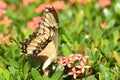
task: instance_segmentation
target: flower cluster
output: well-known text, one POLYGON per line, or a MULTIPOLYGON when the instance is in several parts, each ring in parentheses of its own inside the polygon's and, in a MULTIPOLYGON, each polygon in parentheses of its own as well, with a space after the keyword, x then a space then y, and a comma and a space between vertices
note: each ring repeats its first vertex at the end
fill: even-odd
POLYGON ((4 14, 6 13, 7 3, 6 3, 2 0, 0 0, 0 17, 4 14))
POLYGON ((42 12, 45 8, 46 7, 54 7, 57 11, 61 10, 66 9, 66 6, 64 1, 55 1, 57 2, 53 2, 49 4, 42 4, 35 9, 35 12, 42 12))
POLYGON ((101 8, 103 8, 107 6, 111 5, 111 1, 109 0, 99 0, 99 4, 101 8))
POLYGON ((30 28, 34 30, 38 28, 39 26, 38 22, 39 24, 41 21, 41 17, 36 17, 34 18, 30 21, 27 23, 27 28, 30 28))
POLYGON ((10 27, 12 23, 12 21, 9 17, 8 19, 8 16, 5 16, 1 21, 0 19, 0 24, 3 25, 7 26, 5 27, 10 27))
POLYGON ((12 22, 12 20, 7 17, 9 16, 4 16, 2 19, 2 15, 6 13, 6 9, 7 9, 9 5, 2 0, 0 0, 0 24, 5 25, 5 26, 10 27, 12 22))
POLYGON ((68 71, 68 75, 73 75, 74 80, 75 79, 85 73, 85 70, 90 68, 87 58, 88 60, 89 56, 84 56, 80 54, 71 54, 71 55, 67 57, 63 57, 59 58, 59 64, 65 67, 68 71))
POLYGON ((30 4, 35 2, 35 0, 23 0, 23 5, 26 6, 30 4))
POLYGON ((8 42, 6 40, 10 39, 11 37, 14 33, 14 31, 11 31, 11 33, 5 36, 3 33, 0 33, 0 44, 6 44, 8 42))

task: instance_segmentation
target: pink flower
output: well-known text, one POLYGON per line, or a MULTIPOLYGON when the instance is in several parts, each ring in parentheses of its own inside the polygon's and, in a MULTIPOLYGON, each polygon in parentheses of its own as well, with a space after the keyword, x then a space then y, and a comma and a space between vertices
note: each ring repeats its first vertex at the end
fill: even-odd
POLYGON ((57 2, 53 2, 49 4, 42 4, 34 10, 36 11, 34 12, 41 12, 47 7, 52 7, 56 8, 54 9, 58 11, 61 10, 66 9, 66 6, 64 1, 55 1, 57 2))
POLYGON ((4 19, 0 21, 0 24, 5 25, 8 27, 10 27, 12 23, 12 19, 9 19, 8 16, 6 16, 3 18, 4 19))
POLYGON ((53 2, 51 5, 58 11, 61 10, 65 10, 66 8, 65 2, 63 1, 55 1, 57 2, 53 2))
POLYGON ((11 33, 5 36, 3 33, 0 33, 0 44, 7 44, 8 41, 14 33, 14 31, 11 31, 11 33))
POLYGON ((109 0, 99 0, 99 4, 101 8, 103 8, 107 6, 110 6, 111 5, 111 1, 109 0))
POLYGON ((7 7, 7 3, 6 3, 2 0, 0 0, 0 9, 6 9, 7 7))
POLYGON ((38 22, 39 24, 41 21, 41 17, 37 17, 33 18, 30 22, 27 23, 27 28, 30 28, 34 30, 38 28, 39 26, 38 22))
POLYGON ((78 60, 80 60, 82 55, 80 54, 71 54, 69 58, 72 62, 73 60, 73 63, 78 60))
POLYGON ((83 62, 86 62, 89 57, 90 56, 83 56, 82 54, 81 59, 83 62))
POLYGON ((81 71, 77 70, 74 66, 71 71, 71 72, 68 73, 68 75, 73 75, 73 78, 76 79, 79 73, 80 75, 81 71))
POLYGON ((34 12, 42 12, 45 8, 46 7, 51 7, 51 5, 46 4, 42 4, 34 10, 36 11, 34 12))
POLYGON ((6 10, 2 9, 0 9, 0 17, 2 17, 2 15, 6 13, 6 10))
POLYGON ((0 44, 5 44, 5 43, 4 39, 3 41, 4 35, 3 33, 0 33, 0 44))
POLYGON ((88 65, 88 60, 86 60, 90 57, 88 56, 84 56, 80 54, 71 54, 70 56, 64 57, 59 58, 59 64, 65 67, 65 69, 69 70, 67 71, 68 73, 68 75, 73 75, 73 78, 76 79, 77 77, 81 77, 81 75, 85 73, 85 70, 90 68, 89 63, 88 65))
POLYGON ((106 29, 107 27, 107 22, 103 22, 100 24, 102 29, 106 29))
POLYGON ((71 61, 67 58, 69 57, 61 57, 59 61, 59 64, 63 66, 71 67, 71 61))
POLYGON ((23 5, 27 6, 28 5, 35 2, 35 0, 23 0, 23 5))
POLYGON ((74 4, 75 2, 75 0, 70 0, 70 4, 74 4))
POLYGON ((74 66, 77 68, 81 69, 81 73, 84 73, 85 71, 85 69, 90 68, 90 66, 85 64, 85 63, 81 61, 79 66, 74 66))

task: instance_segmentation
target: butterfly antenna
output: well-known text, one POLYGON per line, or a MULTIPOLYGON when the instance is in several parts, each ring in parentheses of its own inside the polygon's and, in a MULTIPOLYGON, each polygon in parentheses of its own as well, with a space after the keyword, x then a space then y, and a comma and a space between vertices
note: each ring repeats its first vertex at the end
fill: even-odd
POLYGON ((16 39, 11 38, 10 37, 10 41, 13 42, 20 44, 23 44, 19 41, 14 40, 16 39))

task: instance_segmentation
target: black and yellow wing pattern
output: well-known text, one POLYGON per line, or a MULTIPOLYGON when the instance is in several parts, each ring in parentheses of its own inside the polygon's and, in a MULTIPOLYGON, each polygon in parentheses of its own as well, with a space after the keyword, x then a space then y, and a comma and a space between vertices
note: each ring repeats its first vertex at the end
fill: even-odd
POLYGON ((56 57, 57 56, 56 52, 57 54, 57 48, 58 36, 58 32, 59 24, 58 17, 56 11, 52 6, 52 8, 48 7, 43 11, 42 17, 42 21, 39 25, 39 28, 34 32, 33 33, 33 34, 29 36, 29 39, 27 39, 23 42, 21 43, 22 45, 21 50, 22 48, 22 54, 27 55, 39 56, 43 56, 47 57, 47 59, 44 63, 42 69, 45 70, 56 57))

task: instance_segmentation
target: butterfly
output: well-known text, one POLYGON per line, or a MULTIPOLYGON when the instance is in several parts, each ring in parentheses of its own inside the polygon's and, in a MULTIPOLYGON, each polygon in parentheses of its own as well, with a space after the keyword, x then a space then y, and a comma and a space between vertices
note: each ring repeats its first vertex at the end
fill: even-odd
POLYGON ((51 63, 53 61, 56 59, 57 55, 56 52, 57 54, 58 44, 57 46, 58 42, 58 33, 59 23, 57 14, 56 10, 52 7, 46 7, 43 12, 42 15, 42 21, 43 22, 39 23, 39 26, 37 30, 33 32, 33 34, 29 36, 29 39, 27 39, 23 42, 19 42, 14 40, 16 42, 21 44, 21 48, 22 52, 21 50, 22 53, 21 54, 27 55, 31 55, 35 57, 40 57, 42 59, 47 58, 47 61, 46 59, 42 67, 42 70, 45 70, 51 63))

